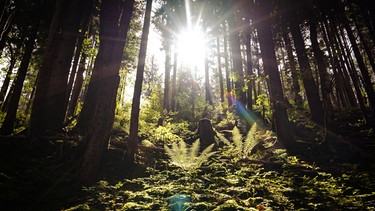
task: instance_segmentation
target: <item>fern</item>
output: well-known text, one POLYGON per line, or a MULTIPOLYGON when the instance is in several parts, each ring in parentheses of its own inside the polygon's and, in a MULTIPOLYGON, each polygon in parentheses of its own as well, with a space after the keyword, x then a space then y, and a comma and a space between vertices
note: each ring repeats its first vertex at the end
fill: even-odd
POLYGON ((257 131, 258 131, 257 123, 254 123, 250 129, 244 142, 243 151, 243 155, 247 157, 248 156, 250 155, 252 150, 260 141, 257 131))
POLYGON ((217 152, 212 152, 212 151, 214 144, 211 145, 204 149, 200 155, 198 155, 199 153, 200 142, 198 138, 192 145, 190 149, 182 139, 177 145, 177 143, 173 143, 171 147, 171 148, 164 144, 164 148, 171 161, 171 163, 179 167, 184 170, 188 171, 192 171, 199 168, 205 162, 214 154, 217 152))
POLYGON ((263 136, 260 135, 258 131, 258 127, 256 123, 254 123, 250 129, 245 139, 244 138, 237 127, 234 127, 232 131, 232 137, 233 143, 229 142, 223 135, 219 136, 219 139, 229 147, 229 154, 235 157, 242 158, 249 157, 251 154, 252 149, 258 144, 263 136))
POLYGON ((219 142, 222 142, 227 145, 231 145, 230 141, 222 134, 216 131, 214 132, 216 132, 216 136, 217 136, 219 142))
POLYGON ((243 148, 243 144, 242 139, 243 139, 239 129, 235 126, 233 129, 232 133, 232 137, 234 145, 234 153, 238 154, 238 155, 242 156, 243 148))

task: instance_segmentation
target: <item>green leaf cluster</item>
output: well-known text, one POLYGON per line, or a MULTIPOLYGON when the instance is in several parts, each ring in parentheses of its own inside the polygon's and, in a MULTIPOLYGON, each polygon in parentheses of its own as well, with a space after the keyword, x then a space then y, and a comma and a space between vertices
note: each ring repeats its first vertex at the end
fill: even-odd
POLYGON ((247 158, 252 155, 252 151, 257 144, 265 137, 259 133, 261 133, 257 124, 258 123, 254 123, 245 137, 241 134, 240 130, 235 126, 232 131, 232 142, 228 141, 222 134, 218 136, 221 141, 229 147, 228 151, 230 155, 241 159, 243 158, 247 158))
POLYGON ((217 152, 212 152, 212 151, 214 144, 212 144, 206 148, 199 155, 200 143, 199 139, 197 139, 192 145, 190 148, 182 139, 179 143, 176 143, 176 142, 172 144, 171 148, 164 144, 164 148, 172 163, 173 164, 177 166, 186 171, 190 172, 196 169, 197 169, 213 155, 217 152))

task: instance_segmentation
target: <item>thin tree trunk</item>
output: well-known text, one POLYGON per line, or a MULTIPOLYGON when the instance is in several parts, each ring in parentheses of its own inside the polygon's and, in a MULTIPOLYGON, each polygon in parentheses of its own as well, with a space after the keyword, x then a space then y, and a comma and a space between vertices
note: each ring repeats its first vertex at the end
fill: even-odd
POLYGON ((222 67, 221 60, 220 43, 220 39, 218 36, 216 39, 217 54, 218 70, 219 79, 220 95, 220 101, 223 102, 224 102, 224 89, 223 78, 222 67))
POLYGON ((373 55, 369 46, 373 46, 371 42, 367 42, 365 38, 357 21, 355 21, 355 25, 358 32, 358 37, 359 35, 360 40, 363 44, 362 46, 364 49, 369 60, 372 70, 375 70, 375 59, 373 55))
POLYGON ((294 99, 293 99, 297 108, 301 108, 302 106, 302 97, 300 93, 301 89, 299 83, 299 78, 296 67, 296 63, 294 58, 293 51, 290 39, 290 37, 287 31, 285 26, 283 26, 282 33, 283 39, 285 43, 285 47, 287 51, 288 61, 288 63, 290 70, 292 82, 292 89, 294 97, 294 99))
POLYGON ((144 23, 142 31, 142 35, 139 54, 139 58, 137 68, 136 78, 135 83, 133 99, 132 104, 130 126, 130 131, 125 158, 128 164, 134 163, 134 155, 135 155, 138 143, 138 132, 140 105, 140 101, 142 89, 144 68, 145 64, 147 48, 148 38, 151 19, 152 0, 147 0, 146 6, 146 10, 144 19, 144 23))
POLYGON ((251 38, 251 34, 252 32, 250 22, 250 17, 248 12, 246 12, 245 24, 245 35, 246 55, 246 64, 247 70, 246 74, 247 94, 247 109, 252 110, 253 104, 253 99, 252 92, 253 90, 252 83, 254 75, 253 71, 252 58, 251 38))
MULTIPOLYGON (((5 0, 5 1, 0 3, 0 8, 2 8, 0 16, 0 42, 5 44, 6 35, 9 33, 10 29, 10 25, 12 24, 12 20, 18 6, 14 6, 14 4, 18 4, 10 0, 5 0)), ((2 49, 1 47, 0 50, 0 54, 1 56, 2 49)))
POLYGON ((320 81, 320 82, 322 97, 324 112, 324 119, 325 125, 327 125, 329 129, 332 126, 333 122, 333 109, 329 96, 332 90, 330 85, 330 81, 328 75, 326 66, 323 54, 319 48, 319 44, 317 38, 317 27, 314 19, 313 18, 310 22, 310 38, 314 54, 314 58, 316 59, 316 64, 317 64, 320 81))
MULTIPOLYGON (((8 70, 2 85, 0 93, 0 100, 1 106, 3 105, 5 97, 9 88, 12 72, 16 62, 16 59, 12 56, 11 56, 9 65, 8 70)), ((5 108, 4 108, 5 110, 7 109, 5 108)))
POLYGON ((238 22, 236 19, 236 15, 238 7, 236 3, 231 9, 230 11, 230 15, 228 16, 229 36, 229 42, 231 47, 230 47, 232 55, 233 69, 232 73, 234 74, 235 80, 234 82, 235 86, 235 92, 234 94, 238 101, 239 100, 243 106, 246 102, 246 95, 244 91, 243 92, 244 84, 244 77, 242 64, 242 60, 240 44, 240 40, 238 26, 238 22))
POLYGON ((233 103, 232 100, 230 93, 231 93, 230 73, 229 68, 229 63, 228 46, 228 42, 227 35, 226 24, 224 21, 223 25, 223 29, 224 47, 224 60, 225 72, 226 90, 227 94, 226 92, 228 103, 228 107, 231 107, 233 103))
POLYGON ((177 87, 177 63, 178 55, 176 50, 174 54, 173 71, 172 85, 171 102, 171 109, 172 111, 176 111, 176 103, 177 87))
POLYGON ((5 118, 1 127, 0 132, 1 135, 9 135, 13 133, 14 129, 14 125, 16 120, 16 116, 23 86, 24 80, 25 80, 27 71, 34 47, 35 42, 39 28, 41 15, 44 8, 44 1, 41 1, 39 10, 38 15, 33 23, 33 27, 31 30, 29 39, 25 42, 25 50, 16 78, 13 83, 14 87, 10 96, 10 99, 5 118))
POLYGON ((367 94, 368 99, 370 103, 370 111, 373 115, 375 112, 375 93, 371 79, 369 72, 363 60, 363 58, 357 45, 355 37, 352 31, 348 21, 346 17, 342 14, 345 14, 341 4, 339 2, 339 8, 340 8, 339 12, 342 12, 340 17, 345 29, 347 33, 347 35, 351 43, 351 46, 357 61, 358 66, 361 72, 363 79, 363 84, 367 94))
POLYGON ((309 63, 308 57, 306 53, 304 41, 301 33, 299 25, 295 17, 289 18, 290 24, 290 28, 293 38, 301 73, 303 82, 310 111, 311 119, 319 125, 323 125, 323 121, 324 115, 322 106, 317 87, 312 74, 312 69, 309 63))
POLYGON ((204 69, 205 75, 205 98, 206 102, 210 104, 210 105, 214 105, 213 104, 211 93, 210 83, 209 68, 208 51, 208 49, 205 49, 205 53, 204 51, 205 56, 204 60, 205 66, 205 71, 204 69))
POLYGON ((86 53, 82 53, 80 61, 74 82, 74 84, 72 90, 71 99, 70 99, 68 108, 67 117, 71 117, 74 116, 76 109, 80 93, 82 89, 83 81, 83 74, 85 70, 85 63, 87 58, 87 54, 86 53))
MULTIPOLYGON (((165 69, 164 88, 164 101, 163 106, 166 111, 169 111, 170 109, 170 100, 169 102, 170 94, 170 82, 171 60, 171 50, 170 43, 171 41, 169 35, 167 35, 165 39, 166 39, 165 53, 165 69)), ((168 33, 170 32, 165 32, 168 33)))
MULTIPOLYGON (((38 82, 30 120, 30 131, 32 136, 40 136, 46 133, 55 134, 61 130, 64 122, 66 111, 66 104, 68 103, 67 94, 67 85, 69 72, 76 42, 79 26, 82 19, 82 12, 81 8, 91 7, 93 0, 85 0, 75 1, 71 0, 68 4, 67 8, 62 8, 63 11, 69 11, 61 26, 61 33, 55 35, 49 38, 47 42, 51 42, 50 47, 48 45, 41 69, 38 75, 38 82)), ((56 23, 52 22, 50 30, 55 30, 59 28, 54 27, 56 23)))

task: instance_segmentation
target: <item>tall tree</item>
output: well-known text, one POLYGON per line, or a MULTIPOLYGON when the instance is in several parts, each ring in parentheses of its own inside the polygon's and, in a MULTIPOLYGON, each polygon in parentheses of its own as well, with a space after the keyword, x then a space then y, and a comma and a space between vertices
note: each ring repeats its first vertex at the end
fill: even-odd
POLYGON ((128 163, 132 164, 134 161, 134 155, 136 151, 138 142, 139 113, 140 111, 140 101, 142 89, 143 79, 146 57, 148 39, 151 17, 152 0, 146 0, 146 10, 144 19, 144 23, 142 33, 141 43, 140 47, 138 64, 134 89, 133 99, 132 104, 130 126, 130 132, 128 140, 126 155, 125 159, 128 163))
POLYGON ((30 32, 30 35, 26 41, 25 46, 25 51, 19 68, 17 74, 16 78, 14 81, 14 87, 11 94, 6 114, 4 121, 0 130, 1 135, 9 135, 13 133, 14 125, 15 124, 19 101, 20 99, 24 81, 25 80, 27 71, 34 47, 35 42, 39 28, 40 23, 41 19, 41 15, 44 8, 44 0, 39 2, 40 7, 37 11, 37 15, 34 19, 33 23, 31 25, 33 26, 30 32))
POLYGON ((228 39, 226 23, 227 22, 223 21, 223 30, 224 54, 224 58, 225 76, 227 97, 228 103, 228 107, 232 106, 233 103, 230 94, 232 90, 231 87, 230 73, 229 62, 228 39))
POLYGON ((371 82, 371 77, 367 68, 364 62, 364 60, 360 51, 351 27, 348 20, 345 16, 345 12, 343 6, 339 1, 338 3, 338 14, 340 14, 340 19, 347 33, 347 35, 351 43, 351 46, 353 50, 359 68, 363 78, 363 81, 364 87, 366 91, 368 99, 370 103, 370 110, 373 115, 375 112, 375 93, 372 81, 371 82))
POLYGON ((291 87, 294 98, 293 99, 297 108, 301 108, 302 106, 302 97, 300 93, 301 89, 300 85, 299 84, 299 78, 300 78, 297 71, 295 59, 293 52, 292 44, 291 43, 289 33, 285 24, 282 24, 282 35, 287 53, 288 61, 287 65, 288 65, 291 77, 292 83, 291 87))
POLYGON ((1 42, 0 49, 0 55, 5 44, 5 38, 7 34, 8 32, 9 34, 11 23, 12 23, 12 19, 15 13, 18 6, 22 6, 20 5, 15 6, 17 2, 10 0, 5 0, 0 3, 1 12, 0 15, 0 44, 1 42))
POLYGON ((326 64, 324 57, 324 55, 319 46, 317 30, 317 27, 315 15, 313 11, 313 8, 311 8, 310 13, 310 38, 314 55, 314 56, 318 70, 320 81, 321 90, 322 96, 322 101, 324 112, 324 125, 327 125, 329 129, 332 126, 333 122, 333 107, 330 99, 330 95, 332 91, 330 84, 330 80, 328 74, 326 64))
POLYGON ((240 25, 239 20, 240 18, 237 12, 240 6, 238 2, 234 4, 230 1, 226 1, 226 6, 228 10, 228 15, 227 19, 229 28, 229 41, 230 45, 233 68, 232 75, 233 73, 235 88, 235 96, 242 104, 246 104, 246 95, 244 91, 244 75, 242 63, 241 48, 240 40, 239 25, 240 25))
POLYGON ((246 74, 247 98, 247 102, 246 102, 248 110, 252 110, 253 102, 253 94, 252 96, 253 90, 253 85, 252 87, 254 77, 252 61, 252 51, 251 42, 252 44, 251 35, 252 34, 251 19, 250 12, 247 11, 251 8, 250 6, 250 2, 247 0, 245 0, 243 4, 242 10, 241 10, 244 17, 243 19, 244 29, 245 27, 244 32, 246 51, 246 74))
MULTIPOLYGON (((312 73, 312 69, 310 65, 308 57, 305 49, 305 45, 299 24, 298 15, 302 15, 298 13, 297 8, 294 8, 289 13, 288 19, 290 24, 290 29, 294 42, 295 47, 296 49, 298 62, 300 67, 300 71, 306 94, 310 111, 311 119, 319 125, 323 125, 323 121, 324 117, 321 101, 319 96, 319 92, 313 77, 312 73)), ((293 8, 289 3, 289 8, 293 8)))
POLYGON ((100 17, 99 36, 100 44, 98 53, 95 62, 91 78, 84 103, 80 116, 77 123, 77 127, 84 136, 86 143, 88 143, 82 162, 80 176, 84 182, 91 182, 95 180, 100 163, 103 149, 106 149, 114 119, 116 104, 117 91, 119 84, 119 72, 128 30, 133 11, 134 0, 128 0, 124 1, 118 0, 105 0, 101 2, 100 11, 100 17))
POLYGON ((273 35, 271 28, 272 20, 271 14, 272 8, 271 0, 260 0, 256 3, 258 4, 256 16, 256 20, 257 24, 255 26, 257 29, 259 42, 263 64, 264 71, 269 78, 269 88, 273 112, 273 119, 277 134, 281 142, 286 148, 290 150, 295 143, 294 135, 291 129, 288 117, 284 95, 281 83, 280 75, 278 70, 276 57, 275 52, 275 48, 272 35, 273 35))
POLYGON ((82 14, 87 14, 82 12, 82 8, 89 9, 93 3, 93 0, 73 0, 65 1, 57 0, 55 15, 51 23, 50 30, 47 40, 45 52, 41 68, 39 72, 36 87, 36 91, 30 119, 30 134, 33 136, 40 136, 46 133, 55 134, 61 130, 64 122, 66 111, 66 105, 68 101, 67 88, 68 77, 77 37, 79 28, 82 18, 82 14), (59 19, 62 19, 61 24, 59 19))
POLYGON ((219 79, 220 97, 220 101, 223 102, 224 102, 224 81, 222 69, 222 64, 221 59, 222 55, 220 49, 220 38, 219 35, 216 39, 217 55, 217 61, 218 71, 219 79))

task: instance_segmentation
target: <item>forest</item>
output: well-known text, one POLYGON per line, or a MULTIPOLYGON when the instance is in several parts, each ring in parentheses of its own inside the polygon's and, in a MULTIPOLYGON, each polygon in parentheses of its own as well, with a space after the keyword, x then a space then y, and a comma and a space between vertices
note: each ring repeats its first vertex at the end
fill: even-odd
POLYGON ((283 210, 375 210, 375 40, 375 1, 371 0, 0 0, 0 210, 185 210, 252 210, 256 211, 283 210))

